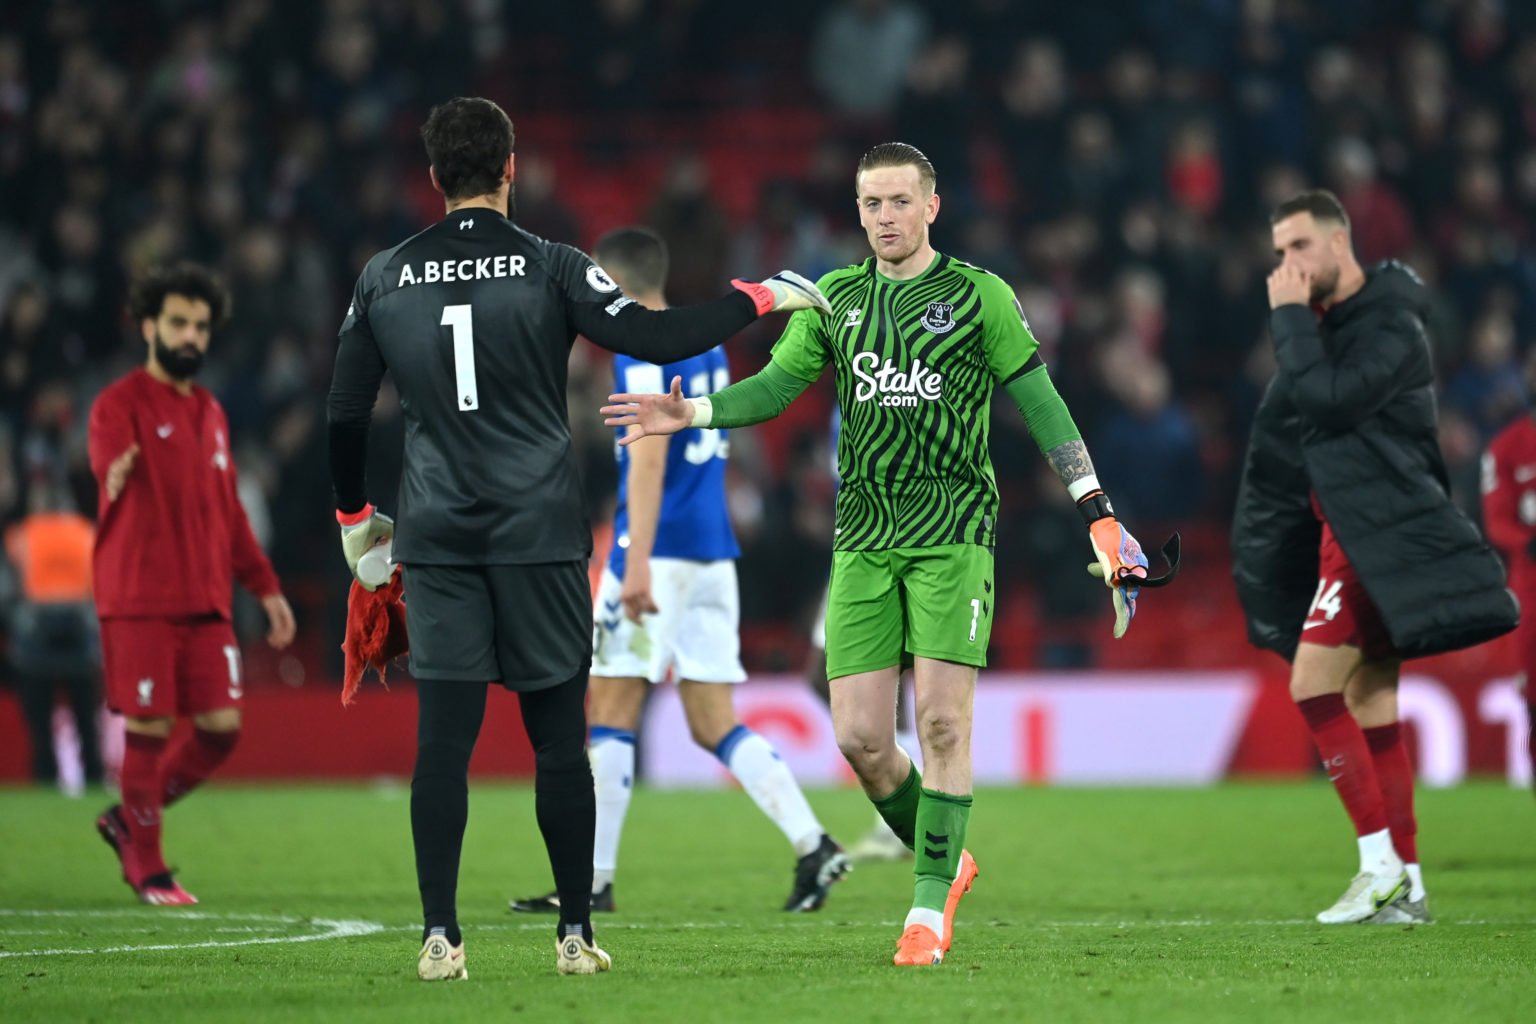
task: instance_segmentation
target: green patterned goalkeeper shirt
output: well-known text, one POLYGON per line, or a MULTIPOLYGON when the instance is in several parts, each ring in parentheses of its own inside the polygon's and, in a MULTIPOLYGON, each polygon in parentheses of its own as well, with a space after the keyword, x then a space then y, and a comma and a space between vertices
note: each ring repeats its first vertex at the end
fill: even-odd
POLYGON ((939 253, 928 269, 914 279, 894 280, 877 273, 874 259, 827 274, 817 283, 834 308, 830 317, 811 310, 795 313, 772 352, 772 361, 794 377, 813 382, 831 363, 843 419, 837 453, 841 484, 836 501, 836 550, 870 550, 966 543, 994 546, 999 497, 988 449, 991 399, 996 386, 1039 364, 1037 345, 1011 287, 990 272, 939 253))

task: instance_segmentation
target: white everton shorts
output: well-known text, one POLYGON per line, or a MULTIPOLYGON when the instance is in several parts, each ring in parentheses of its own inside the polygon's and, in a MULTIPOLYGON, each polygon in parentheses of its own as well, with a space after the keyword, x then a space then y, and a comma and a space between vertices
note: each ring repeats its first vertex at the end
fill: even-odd
POLYGON ((739 620, 740 616, 736 569, 733 559, 705 562, 666 558, 651 558, 652 598, 660 611, 645 616, 639 626, 625 615, 619 598, 623 584, 606 565, 601 575, 594 613, 595 627, 592 675, 609 678, 644 678, 656 684, 671 679, 710 683, 738 683, 747 679, 740 660, 739 620))

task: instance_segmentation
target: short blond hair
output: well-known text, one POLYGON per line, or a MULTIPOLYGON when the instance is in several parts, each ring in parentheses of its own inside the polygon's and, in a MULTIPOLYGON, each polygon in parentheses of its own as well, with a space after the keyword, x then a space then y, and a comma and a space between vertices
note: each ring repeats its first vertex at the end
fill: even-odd
POLYGON ((863 155, 856 170, 856 188, 859 175, 870 170, 887 167, 914 166, 918 171, 922 186, 931 194, 936 190, 936 173, 933 165, 923 152, 912 145, 900 142, 887 142, 875 146, 863 155))

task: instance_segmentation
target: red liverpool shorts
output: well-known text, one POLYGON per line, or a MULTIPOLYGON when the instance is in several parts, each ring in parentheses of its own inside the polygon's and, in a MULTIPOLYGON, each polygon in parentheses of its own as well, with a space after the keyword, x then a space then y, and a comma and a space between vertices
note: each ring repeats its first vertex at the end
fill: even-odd
POLYGON ((1382 660, 1398 657, 1378 610, 1364 588, 1329 525, 1324 521, 1319 552, 1319 583, 1311 607, 1302 627, 1301 642, 1333 647, 1349 645, 1359 648, 1369 660, 1382 660))
POLYGON ((107 701, 110 710, 132 717, 153 718, 195 714, 232 707, 240 707, 244 699, 240 653, 230 622, 217 616, 172 619, 146 618, 109 618, 101 621, 101 639, 107 701))

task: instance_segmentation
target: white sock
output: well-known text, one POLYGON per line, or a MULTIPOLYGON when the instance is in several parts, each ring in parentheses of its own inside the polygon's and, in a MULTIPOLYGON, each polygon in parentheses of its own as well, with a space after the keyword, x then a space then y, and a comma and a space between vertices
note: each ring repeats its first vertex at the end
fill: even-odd
POLYGON ((913 764, 921 774, 922 768, 922 752, 919 737, 914 729, 898 730, 896 735, 898 746, 902 748, 908 755, 913 764))
POLYGON ((1358 837, 1361 872, 1381 873, 1390 870, 1401 870, 1402 864, 1392 845, 1389 829, 1383 829, 1375 833, 1358 837))
POLYGON ((1416 863, 1405 864, 1411 887, 1409 899, 1415 901, 1423 900, 1427 894, 1423 881, 1421 865, 1416 863))
POLYGON ((943 911, 914 907, 909 912, 903 925, 904 929, 913 925, 923 925, 931 929, 935 934, 942 937, 943 931, 943 911))
POLYGON ((788 767, 765 739, 739 724, 716 747, 715 754, 737 779, 758 806, 781 830, 793 845, 799 857, 816 851, 824 831, 788 767))
POLYGON ((594 871, 593 892, 599 892, 613 881, 622 829, 631 797, 635 763, 634 735, 629 731, 594 727, 589 756, 593 770, 596 805, 596 823, 593 860, 594 871))

